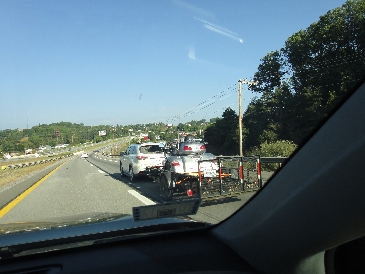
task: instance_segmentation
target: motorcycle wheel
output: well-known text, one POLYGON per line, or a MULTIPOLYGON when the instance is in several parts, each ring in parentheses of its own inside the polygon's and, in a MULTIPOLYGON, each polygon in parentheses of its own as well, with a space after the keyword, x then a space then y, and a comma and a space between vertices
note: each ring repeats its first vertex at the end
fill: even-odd
POLYGON ((161 195, 163 200, 166 201, 171 201, 172 199, 173 193, 173 189, 169 189, 169 187, 167 179, 165 176, 162 176, 160 179, 160 195, 161 195))

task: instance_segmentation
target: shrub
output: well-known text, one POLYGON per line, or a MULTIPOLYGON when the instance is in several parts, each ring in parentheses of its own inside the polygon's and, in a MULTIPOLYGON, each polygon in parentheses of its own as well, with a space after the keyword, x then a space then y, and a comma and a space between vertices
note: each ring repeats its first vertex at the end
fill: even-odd
MULTIPOLYGON (((280 141, 270 142, 266 142, 262 143, 259 147, 254 147, 256 148, 252 149, 250 155, 258 155, 262 157, 289 157, 294 151, 297 147, 298 146, 291 141, 285 140, 278 140, 280 141)), ((274 171, 278 168, 279 164, 272 163, 271 163, 266 164, 262 165, 262 168, 268 171, 274 171)))

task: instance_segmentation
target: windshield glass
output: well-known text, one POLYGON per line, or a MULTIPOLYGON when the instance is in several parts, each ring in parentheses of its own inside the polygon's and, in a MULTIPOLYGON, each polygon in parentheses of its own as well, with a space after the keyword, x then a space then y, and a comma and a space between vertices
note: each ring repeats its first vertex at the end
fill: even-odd
MULTIPOLYGON (((230 216, 266 185, 269 179, 332 111, 362 80, 365 74, 365 1, 324 0, 294 1, 201 1, 179 0, 153 1, 16 1, 0 1, 0 89, 1 93, 0 154, 0 234, 20 230, 14 223, 28 223, 27 228, 50 222, 80 224, 97 216, 131 216, 145 206, 157 207, 148 219, 178 218, 215 225, 230 216), (185 206, 187 201, 194 201, 186 211, 161 206, 180 203, 185 206)), ((136 227, 145 225, 134 218, 136 227)))

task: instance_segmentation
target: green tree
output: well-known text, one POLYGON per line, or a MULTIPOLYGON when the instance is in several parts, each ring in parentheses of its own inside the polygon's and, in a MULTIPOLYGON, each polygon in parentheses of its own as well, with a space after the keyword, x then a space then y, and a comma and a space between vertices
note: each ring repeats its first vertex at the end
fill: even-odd
POLYGON ((282 50, 278 51, 273 51, 269 53, 259 61, 262 63, 259 65, 258 70, 254 76, 254 80, 259 84, 250 86, 250 89, 256 92, 263 93, 271 92, 276 88, 281 86, 281 83, 286 72, 285 67, 286 65, 282 50))
POLYGON ((151 142, 155 142, 156 140, 156 136, 154 132, 149 132, 148 135, 149 139, 151 142))
POLYGON ((12 152, 16 150, 16 145, 11 141, 6 141, 6 142, 2 144, 2 148, 3 152, 12 152))
MULTIPOLYGON (((257 147, 254 147, 250 152, 251 155, 259 155, 262 157, 288 157, 294 152, 297 147, 298 146, 291 141, 285 140, 277 140, 279 141, 271 142, 264 142, 257 147)), ((264 164, 263 166, 265 170, 271 171, 275 171, 278 167, 278 164, 264 164)))
POLYGON ((319 21, 312 24, 306 29, 298 32, 288 38, 284 48, 269 53, 262 59, 254 78, 258 85, 248 87, 253 91, 258 92, 261 96, 253 100, 249 105, 243 117, 244 125, 250 130, 246 139, 248 147, 257 146, 265 136, 265 132, 273 132, 279 139, 290 140, 297 144, 301 142, 316 125, 320 120, 324 119, 341 99, 359 83, 365 74, 365 0, 349 0, 341 7, 332 10, 320 17, 319 21))
MULTIPOLYGON (((204 140, 208 142, 207 149, 211 152, 217 155, 235 155, 239 154, 239 142, 238 138, 239 134, 238 127, 238 116, 235 111, 230 108, 227 108, 222 115, 222 118, 218 119, 214 123, 207 127, 204 133, 204 140)), ((243 133, 244 137, 246 133, 244 128, 243 133)))
POLYGON ((44 139, 39 136, 35 135, 32 135, 29 139, 30 142, 34 144, 34 148, 39 147, 41 145, 47 145, 44 143, 44 139))

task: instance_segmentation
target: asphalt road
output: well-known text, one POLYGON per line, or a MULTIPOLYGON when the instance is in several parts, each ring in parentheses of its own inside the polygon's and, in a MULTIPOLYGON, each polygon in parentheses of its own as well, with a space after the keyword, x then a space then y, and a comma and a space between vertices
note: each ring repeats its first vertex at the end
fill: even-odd
MULTIPOLYGON (((90 155, 88 160, 96 166, 108 173, 114 178, 123 182, 151 201, 157 204, 164 202, 160 195, 159 184, 147 178, 138 178, 134 183, 130 182, 129 178, 124 176, 122 177, 119 170, 119 158, 108 158, 98 153, 90 155)), ((197 220, 210 223, 217 223, 227 218, 228 217, 250 199, 254 192, 249 192, 236 195, 232 195, 228 197, 212 199, 204 199, 197 214, 189 217, 197 220)))
MULTIPOLYGON (((128 177, 121 177, 119 170, 119 158, 112 159, 98 154, 90 154, 87 160, 75 157, 65 162, 50 174, 45 176, 39 184, 5 214, 0 219, 0 223, 36 221, 61 217, 73 216, 79 214, 101 212, 132 214, 132 207, 148 205, 163 202, 159 194, 159 185, 148 178, 141 178, 131 184, 128 177)), ((197 214, 190 217, 197 220, 212 223, 216 223, 226 218, 243 205, 255 192, 248 192, 222 199, 204 200, 197 214)), ((3 192, 0 192, 0 200, 2 197, 3 192)))

